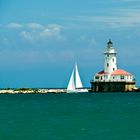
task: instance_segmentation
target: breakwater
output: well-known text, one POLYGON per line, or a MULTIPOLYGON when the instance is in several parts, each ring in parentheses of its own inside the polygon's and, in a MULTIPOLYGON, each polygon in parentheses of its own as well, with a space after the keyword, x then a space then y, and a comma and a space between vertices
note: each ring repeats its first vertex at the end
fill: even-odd
POLYGON ((57 88, 58 89, 54 88, 47 88, 49 89, 45 88, 26 88, 12 89, 8 88, 10 89, 0 89, 0 94, 19 94, 17 93, 22 94, 26 94, 41 93, 66 93, 66 89, 62 89, 64 88, 61 89, 57 88))

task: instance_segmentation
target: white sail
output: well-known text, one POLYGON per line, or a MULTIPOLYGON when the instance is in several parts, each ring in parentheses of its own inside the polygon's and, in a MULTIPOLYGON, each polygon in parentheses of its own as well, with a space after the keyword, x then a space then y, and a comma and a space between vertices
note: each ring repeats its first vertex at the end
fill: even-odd
POLYGON ((82 82, 81 82, 78 70, 77 64, 75 64, 75 67, 72 72, 69 83, 67 89, 67 93, 77 93, 84 92, 88 92, 88 90, 83 88, 82 82), (75 75, 75 79, 74 77, 75 75))
POLYGON ((69 83, 67 89, 68 93, 70 91, 74 91, 75 89, 74 76, 74 70, 73 70, 71 75, 69 83))
POLYGON ((82 88, 83 88, 83 87, 79 74, 77 64, 75 65, 75 69, 76 81, 76 87, 77 89, 80 88, 78 89, 82 88))

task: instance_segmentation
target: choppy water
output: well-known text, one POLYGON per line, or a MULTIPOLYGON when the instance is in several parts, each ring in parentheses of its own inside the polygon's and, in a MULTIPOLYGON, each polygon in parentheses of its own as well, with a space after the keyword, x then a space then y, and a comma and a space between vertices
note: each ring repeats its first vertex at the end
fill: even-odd
POLYGON ((140 93, 134 93, 130 94, 122 93, 114 93, 94 94, 90 94, 85 93, 81 94, 27 94, 21 94, 9 95, 11 94, 0 95, 0 140, 125 140, 140 140, 140 93))

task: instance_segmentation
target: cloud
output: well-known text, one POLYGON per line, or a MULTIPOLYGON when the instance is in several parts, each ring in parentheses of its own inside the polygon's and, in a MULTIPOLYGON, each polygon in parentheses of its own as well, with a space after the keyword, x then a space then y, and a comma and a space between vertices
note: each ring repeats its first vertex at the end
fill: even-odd
POLYGON ((75 17, 75 20, 79 21, 78 20, 80 21, 78 22, 85 22, 92 23, 97 25, 101 25, 101 24, 105 26, 108 25, 106 26, 113 27, 131 27, 140 26, 140 19, 138 18, 140 15, 140 13, 132 13, 122 16, 115 16, 117 17, 113 16, 83 16, 75 17))
POLYGON ((64 38, 61 34, 62 28, 63 27, 57 24, 50 24, 45 27, 45 26, 43 27, 39 24, 30 24, 34 30, 25 30, 20 32, 20 36, 25 40, 29 41, 34 42, 41 40, 53 39, 56 40, 64 40, 64 38), (39 29, 41 30, 36 30, 39 29))
POLYGON ((22 27, 25 29, 26 28, 33 29, 33 30, 37 29, 41 29, 45 27, 44 26, 38 23, 34 23, 22 24, 12 22, 12 23, 7 24, 7 27, 10 28, 14 29, 18 29, 22 27))
POLYGON ((139 0, 123 0, 121 1, 128 2, 139 2, 139 0))
POLYGON ((96 46, 98 44, 95 38, 95 37, 88 36, 84 35, 83 34, 80 38, 80 41, 86 42, 88 44, 86 45, 92 46, 96 46))
POLYGON ((10 23, 6 25, 8 26, 6 27, 14 29, 18 29, 22 27, 22 24, 16 23, 10 23))
POLYGON ((67 21, 67 23, 73 23, 71 24, 67 24, 68 27, 72 28, 77 28, 78 30, 79 26, 81 28, 88 28, 92 26, 93 27, 102 27, 107 28, 105 27, 113 28, 130 27, 139 27, 140 25, 140 18, 137 17, 140 17, 140 11, 139 7, 136 7, 136 6, 132 8, 117 8, 105 10, 101 10, 103 11, 99 13, 96 13, 96 15, 91 15, 91 13, 84 11, 81 16, 80 14, 76 16, 62 17, 64 18, 62 19, 67 21), (86 23, 86 27, 85 25, 86 23))
POLYGON ((55 24, 52 24, 48 25, 41 33, 40 31, 40 36, 44 38, 44 37, 46 38, 50 37, 49 38, 54 36, 59 38, 60 37, 60 33, 62 29, 60 25, 55 24))
POLYGON ((29 32, 25 31, 22 31, 20 34, 20 36, 26 40, 31 41, 33 41, 33 37, 32 36, 29 32))
POLYGON ((44 26, 38 23, 31 23, 27 24, 27 27, 31 29, 40 29, 44 28, 44 26))
MULTIPOLYGON (((16 23, 12 22, 8 24, 7 23, 6 28, 11 29, 20 29, 19 32, 20 37, 25 40, 27 41, 34 42, 41 40, 55 39, 56 40, 64 40, 64 35, 63 37, 61 33, 63 28, 61 25, 57 24, 53 24, 43 25, 39 23, 33 23, 35 22, 23 24, 24 23, 16 23)), ((0 25, 1 27, 1 23, 0 25)))

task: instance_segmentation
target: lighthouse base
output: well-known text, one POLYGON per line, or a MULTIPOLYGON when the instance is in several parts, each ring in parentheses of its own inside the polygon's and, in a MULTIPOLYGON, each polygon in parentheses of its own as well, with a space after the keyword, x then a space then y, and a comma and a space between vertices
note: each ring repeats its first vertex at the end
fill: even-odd
POLYGON ((94 92, 122 92, 129 91, 133 91, 133 90, 135 87, 135 82, 118 82, 120 81, 114 82, 97 82, 91 81, 91 91, 94 92))

